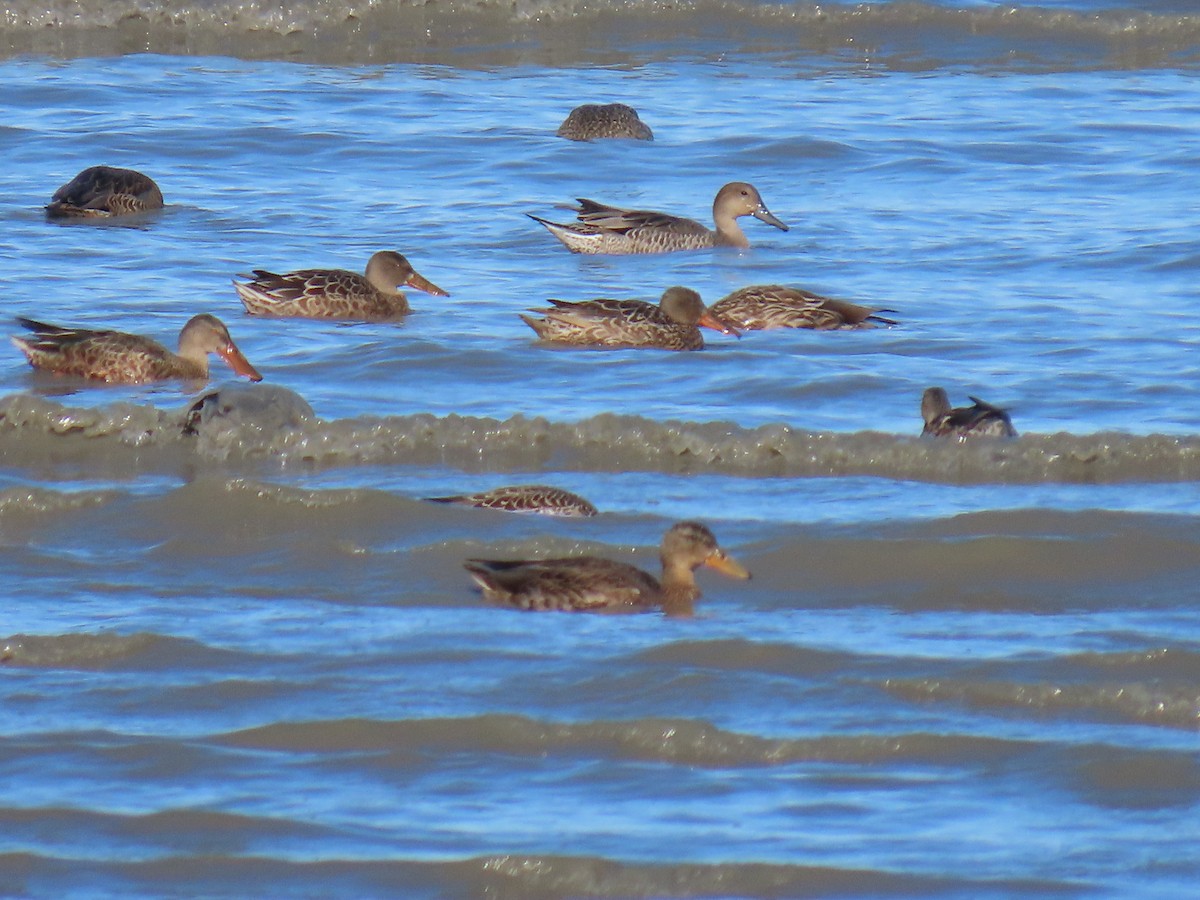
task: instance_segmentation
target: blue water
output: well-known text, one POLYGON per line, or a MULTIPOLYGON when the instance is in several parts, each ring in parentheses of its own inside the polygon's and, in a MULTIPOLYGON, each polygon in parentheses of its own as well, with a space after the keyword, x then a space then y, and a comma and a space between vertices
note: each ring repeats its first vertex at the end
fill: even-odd
POLYGON ((202 5, 165 30, 139 20, 99 33, 3 26, 0 250, 6 315, 146 333, 168 343, 193 313, 218 314, 267 381, 302 395, 322 421, 256 453, 179 436, 169 417, 195 397, 190 386, 105 387, 34 374, 14 347, 0 357, 0 580, 10 594, 0 626, 0 883, 17 896, 72 896, 1187 896, 1197 879, 1200 505, 1192 462, 1200 417, 1194 197, 1200 184, 1194 14, 1182 3, 1047 2, 1043 14, 986 3, 782 9, 742 15, 737 7, 511 15, 422 11, 428 34, 389 7, 290 36, 209 26, 202 5), (516 314, 549 298, 656 298, 667 285, 687 284, 711 302, 743 284, 788 283, 894 311, 895 329, 711 335, 702 353, 565 351, 540 346, 516 314), (701 518, 756 577, 743 585, 705 572, 697 617, 525 615, 484 605, 461 568, 463 558, 596 553, 655 569, 658 536, 677 518, 701 518), (574 257, 525 214, 559 217, 577 196, 707 219, 715 190, 732 179, 752 181, 789 232, 744 219, 751 250, 638 257, 574 257), (229 279, 253 268, 362 267, 373 250, 396 248, 452 297, 409 296, 415 312, 402 323, 350 325, 246 318, 229 279), (143 220, 94 226, 47 223, 41 209, 58 185, 93 163, 135 167, 157 179, 168 208, 143 220), (920 393, 933 384, 1010 408, 1020 440, 962 452, 918 442, 920 393), (420 497, 522 481, 551 481, 589 496, 603 515, 566 522, 423 504, 420 497), (618 99, 637 107, 656 141, 578 144, 553 135, 575 103, 618 99), (811 439, 820 467, 757 453, 786 427, 811 439), (580 423, 572 441, 550 426, 580 423))

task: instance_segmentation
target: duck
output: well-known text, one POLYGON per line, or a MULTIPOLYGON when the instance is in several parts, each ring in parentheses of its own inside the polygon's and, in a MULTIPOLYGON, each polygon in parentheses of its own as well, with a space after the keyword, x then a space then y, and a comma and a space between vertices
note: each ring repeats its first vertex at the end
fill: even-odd
POLYGON ((596 507, 583 497, 560 488, 542 485, 513 485, 470 494, 425 498, 431 502, 467 505, 482 508, 566 517, 590 517, 598 515, 596 507))
POLYGON ((945 437, 955 437, 961 441, 971 437, 980 436, 1014 438, 1018 435, 1006 411, 972 396, 967 397, 975 404, 970 407, 952 408, 946 391, 939 386, 926 389, 922 397, 921 408, 924 424, 922 436, 945 437))
POLYGON ((201 314, 190 319, 180 331, 178 355, 150 338, 116 331, 61 327, 26 318, 18 318, 17 322, 33 336, 12 337, 13 342, 25 355, 32 367, 63 375, 69 375, 116 384, 142 384, 172 379, 207 380, 209 373, 207 353, 216 353, 238 374, 257 382, 263 378, 249 362, 234 343, 225 325, 216 316, 201 314))
POLYGON ((658 305, 636 300, 620 300, 605 298, 576 302, 550 299, 553 308, 530 310, 543 316, 540 320, 520 313, 521 318, 545 341, 564 345, 611 348, 653 348, 671 350, 701 350, 705 343, 698 326, 704 326, 725 334, 739 336, 737 330, 711 313, 695 290, 674 285, 664 292, 658 305))
POLYGON ((701 522, 689 521, 675 524, 664 534, 660 549, 662 580, 630 564, 593 556, 514 561, 470 559, 463 564, 487 600, 529 611, 630 611, 662 608, 668 615, 690 615, 700 594, 693 570, 704 565, 736 579, 750 579, 750 573, 719 546, 711 530, 701 522))
POLYGON ((722 246, 748 248, 750 244, 737 222, 738 217, 749 215, 786 232, 789 227, 768 211, 756 187, 746 182, 732 182, 719 189, 713 204, 714 232, 698 221, 658 212, 622 209, 583 198, 578 198, 577 223, 557 223, 529 214, 532 219, 545 227, 572 252, 588 254, 638 254, 700 249, 722 246))
POLYGON ((575 141, 590 141, 598 139, 619 138, 653 141, 653 132, 640 118, 638 113, 634 108, 622 103, 584 104, 573 109, 557 130, 557 136, 575 141))
POLYGON ((742 288, 734 291, 710 307, 710 312, 741 330, 763 330, 779 328, 799 328, 821 330, 867 328, 880 324, 894 326, 898 322, 878 314, 892 310, 868 308, 848 301, 826 297, 803 289, 776 285, 756 285, 742 288))
POLYGON ((45 210, 47 217, 54 219, 102 218, 139 213, 164 208, 163 196, 157 184, 149 177, 135 170, 100 165, 85 169, 55 192, 45 210))
POLYGON ((407 259, 397 251, 378 251, 369 258, 364 275, 341 269, 304 269, 283 274, 257 269, 250 275, 238 275, 247 282, 232 282, 249 315, 368 321, 392 319, 410 313, 407 297, 399 289, 399 285, 407 285, 436 296, 450 296, 447 292, 417 273, 407 259))

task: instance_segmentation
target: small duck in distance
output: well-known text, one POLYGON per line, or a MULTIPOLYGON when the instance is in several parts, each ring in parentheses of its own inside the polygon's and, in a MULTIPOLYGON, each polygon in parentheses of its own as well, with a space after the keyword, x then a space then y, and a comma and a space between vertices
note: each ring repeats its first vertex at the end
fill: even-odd
POLYGON ((17 318, 18 323, 33 334, 29 337, 13 337, 12 341, 26 356, 31 366, 61 375, 69 375, 116 384, 142 384, 173 379, 190 380, 207 380, 209 373, 207 354, 214 353, 221 357, 235 373, 256 382, 263 378, 235 345, 225 325, 213 315, 201 314, 190 319, 180 332, 178 355, 150 338, 118 331, 60 327, 25 318, 17 318))
POLYGON ((597 508, 585 498, 564 489, 542 485, 513 485, 470 494, 425 498, 431 502, 465 505, 488 509, 566 517, 592 517, 597 515, 597 508))
POLYGON ((924 427, 921 436, 952 437, 961 441, 976 436, 1013 438, 1018 436, 1006 411, 974 397, 968 397, 975 405, 968 407, 952 408, 946 391, 940 387, 931 387, 924 392, 921 404, 924 427))
POLYGON ((893 326, 899 323, 878 314, 892 310, 868 308, 848 301, 826 297, 806 290, 776 285, 759 285, 745 287, 734 291, 710 307, 710 312, 741 330, 763 330, 779 328, 798 328, 818 330, 869 328, 878 324, 893 326))
POLYGON ((85 169, 55 192, 45 210, 47 217, 53 219, 77 219, 100 218, 134 214, 164 208, 163 196, 157 184, 149 177, 134 170, 100 165, 85 169))
POLYGON ((737 330, 707 310, 697 291, 675 285, 665 291, 658 305, 636 300, 598 299, 576 302, 550 299, 551 308, 530 310, 543 316, 540 320, 521 313, 521 318, 546 342, 572 346, 618 349, 627 348, 653 348, 669 350, 701 350, 705 343, 698 326, 707 327, 725 334, 739 336, 737 330))
POLYGON ((531 611, 635 611, 660 607, 669 615, 690 615, 700 594, 695 578, 695 569, 704 565, 737 579, 750 579, 750 572, 720 548, 711 530, 699 522, 681 522, 671 527, 663 537, 660 548, 662 575, 661 581, 633 565, 594 556, 512 561, 472 559, 463 564, 487 600, 531 611))
POLYGON ((599 139, 622 138, 653 141, 653 134, 650 128, 642 121, 634 108, 622 103, 604 104, 583 104, 572 110, 556 132, 557 136, 575 141, 590 141, 599 139))
POLYGON ((249 315, 363 321, 376 321, 398 318, 411 312, 408 300, 399 287, 404 285, 438 296, 450 296, 447 292, 417 273, 407 259, 397 251, 378 251, 370 257, 364 275, 341 269, 305 269, 282 274, 256 269, 252 275, 240 275, 246 282, 232 281, 249 315))
POLYGON ((786 232, 789 227, 768 211, 756 187, 744 182, 733 182, 722 186, 713 203, 714 231, 697 221, 659 212, 623 209, 583 198, 578 198, 577 223, 556 223, 530 214, 530 218, 544 226, 572 252, 588 254, 639 254, 701 249, 723 246, 747 248, 751 245, 737 222, 738 217, 749 215, 786 232))

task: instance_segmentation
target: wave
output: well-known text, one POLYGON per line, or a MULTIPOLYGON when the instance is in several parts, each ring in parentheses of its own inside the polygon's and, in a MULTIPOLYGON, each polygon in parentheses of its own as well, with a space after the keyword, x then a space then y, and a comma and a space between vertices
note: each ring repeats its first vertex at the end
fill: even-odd
POLYGON ((1200 16, 1186 12, 1154 12, 1134 8, 1114 9, 1080 0, 1073 9, 967 3, 959 6, 926 2, 837 4, 752 2, 748 0, 694 0, 678 3, 576 0, 478 0, 430 3, 425 0, 312 0, 286 5, 268 0, 210 0, 192 3, 129 0, 81 2, 18 0, 6 6, 2 35, 9 54, 38 52, 69 56, 141 52, 302 59, 339 63, 363 63, 444 61, 447 50, 479 49, 495 61, 517 63, 539 58, 552 65, 576 64, 602 46, 610 58, 644 62, 647 48, 666 56, 728 51, 783 52, 905 66, 992 63, 1011 65, 1132 68, 1196 64, 1200 16))
MULTIPOLYGON (((18 891, 26 878, 50 895, 85 894, 98 897, 186 893, 214 898, 245 897, 248 884, 270 885, 273 894, 283 896, 402 896, 412 898, 487 897, 499 900, 563 900, 567 898, 704 897, 961 897, 1002 897, 1018 895, 1073 895, 1085 893, 1082 882, 1067 879, 954 877, 815 865, 759 863, 640 863, 604 857, 525 853, 502 854, 464 859, 404 859, 383 851, 377 859, 298 860, 295 853, 277 857, 214 850, 201 855, 175 853, 147 859, 113 861, 58 857, 24 852, 0 853, 0 870, 16 874, 18 891)), ((21 817, 20 825, 62 822, 62 814, 42 817, 36 812, 21 817)), ((208 823, 213 845, 223 848, 231 837, 208 823)), ((142 822, 136 818, 110 816, 99 821, 112 827, 142 822)))
MULTIPOLYGON (((847 765, 909 764, 931 766, 996 766, 1056 748, 1067 767, 1095 752, 1093 748, 953 733, 868 733, 806 738, 767 738, 721 729, 707 722, 679 718, 555 723, 512 714, 487 714, 468 717, 386 721, 364 719, 274 723, 208 739, 221 746, 282 754, 395 754, 397 765, 419 753, 427 756, 480 753, 536 758, 583 755, 611 760, 629 760, 712 769, 785 766, 808 762, 847 765)), ((1166 751, 1124 751, 1120 753, 1143 756, 1148 760, 1177 755, 1166 751)))
POLYGON ((9 466, 39 467, 49 457, 99 473, 173 471, 201 460, 233 469, 266 461, 279 466, 332 467, 384 464, 438 466, 520 473, 546 470, 596 472, 708 473, 760 478, 866 476, 950 484, 1189 482, 1200 480, 1200 436, 1136 435, 1113 432, 1090 434, 1025 434, 1015 440, 983 439, 963 444, 869 431, 848 433, 800 430, 780 422, 751 429, 726 422, 661 421, 606 413, 570 423, 518 415, 505 419, 429 414, 320 420, 297 395, 275 386, 226 385, 187 408, 172 411, 124 402, 80 409, 26 393, 0 398, 0 445, 9 466))

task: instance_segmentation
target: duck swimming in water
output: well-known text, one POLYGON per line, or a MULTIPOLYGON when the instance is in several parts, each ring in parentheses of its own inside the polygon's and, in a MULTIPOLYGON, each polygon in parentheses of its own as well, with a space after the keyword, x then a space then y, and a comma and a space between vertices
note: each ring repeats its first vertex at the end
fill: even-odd
POLYGON ((544 226, 572 252, 591 254, 641 254, 710 248, 720 246, 747 248, 751 245, 737 222, 738 217, 749 215, 784 231, 789 228, 768 210, 756 188, 745 182, 733 182, 721 187, 713 203, 714 232, 698 221, 658 212, 623 209, 582 198, 578 199, 577 223, 555 223, 537 216, 529 216, 544 226))
POLYGON ((116 331, 61 327, 19 317, 18 323, 31 332, 31 336, 12 337, 12 341, 25 355, 33 367, 62 375, 69 375, 119 384, 139 384, 172 379, 207 380, 209 372, 207 353, 216 353, 238 374, 260 382, 262 377, 235 345, 225 325, 213 315, 201 314, 190 319, 180 332, 178 355, 150 338, 116 331))
POLYGON ((737 579, 749 579, 750 573, 721 549, 711 531, 699 522, 682 522, 671 527, 664 536, 660 549, 663 577, 659 580, 632 565, 594 556, 586 556, 527 561, 469 560, 464 565, 488 600, 534 611, 628 611, 661 607, 669 614, 688 615, 700 593, 693 571, 700 566, 710 567, 737 579))
POLYGON ((977 436, 1004 437, 1018 437, 1006 411, 973 397, 968 397, 975 404, 970 407, 951 408, 947 393, 942 387, 931 387, 924 392, 921 404, 924 425, 922 436, 967 438, 977 436))
POLYGON ((45 209, 47 217, 68 219, 101 218, 133 214, 163 208, 163 195, 158 186, 151 178, 135 170, 103 166, 95 166, 84 170, 69 182, 58 189, 45 209))
POLYGON ((847 301, 827 297, 801 289, 774 285, 757 285, 738 289, 711 306, 709 311, 722 320, 742 330, 763 330, 779 328, 797 328, 819 330, 868 328, 878 325, 897 325, 895 321, 878 314, 891 310, 873 309, 847 301))
POLYGON ((542 485, 513 485, 470 494, 425 498, 431 502, 466 505, 488 509, 569 517, 589 517, 597 515, 596 507, 581 496, 560 488, 542 485))
POLYGON ((367 321, 392 319, 410 313, 407 297, 398 288, 405 285, 439 296, 449 296, 447 292, 418 274, 403 255, 395 251, 378 251, 369 259, 364 275, 342 269, 308 269, 279 274, 264 270, 254 270, 252 275, 239 276, 250 280, 245 282, 233 281, 234 287, 250 315, 367 321))
POLYGON ((634 108, 622 103, 604 104, 583 104, 572 110, 557 131, 557 136, 576 141, 590 141, 598 139, 622 138, 649 141, 653 141, 653 134, 650 128, 642 121, 634 108))
POLYGON ((737 331, 706 308, 698 293, 688 288, 674 286, 665 291, 658 305, 636 300, 599 299, 576 302, 550 299, 553 308, 530 311, 542 314, 541 320, 522 314, 521 318, 545 341, 564 345, 611 348, 654 348, 672 350, 699 350, 705 346, 698 326, 707 327, 725 334, 739 335, 737 331))

